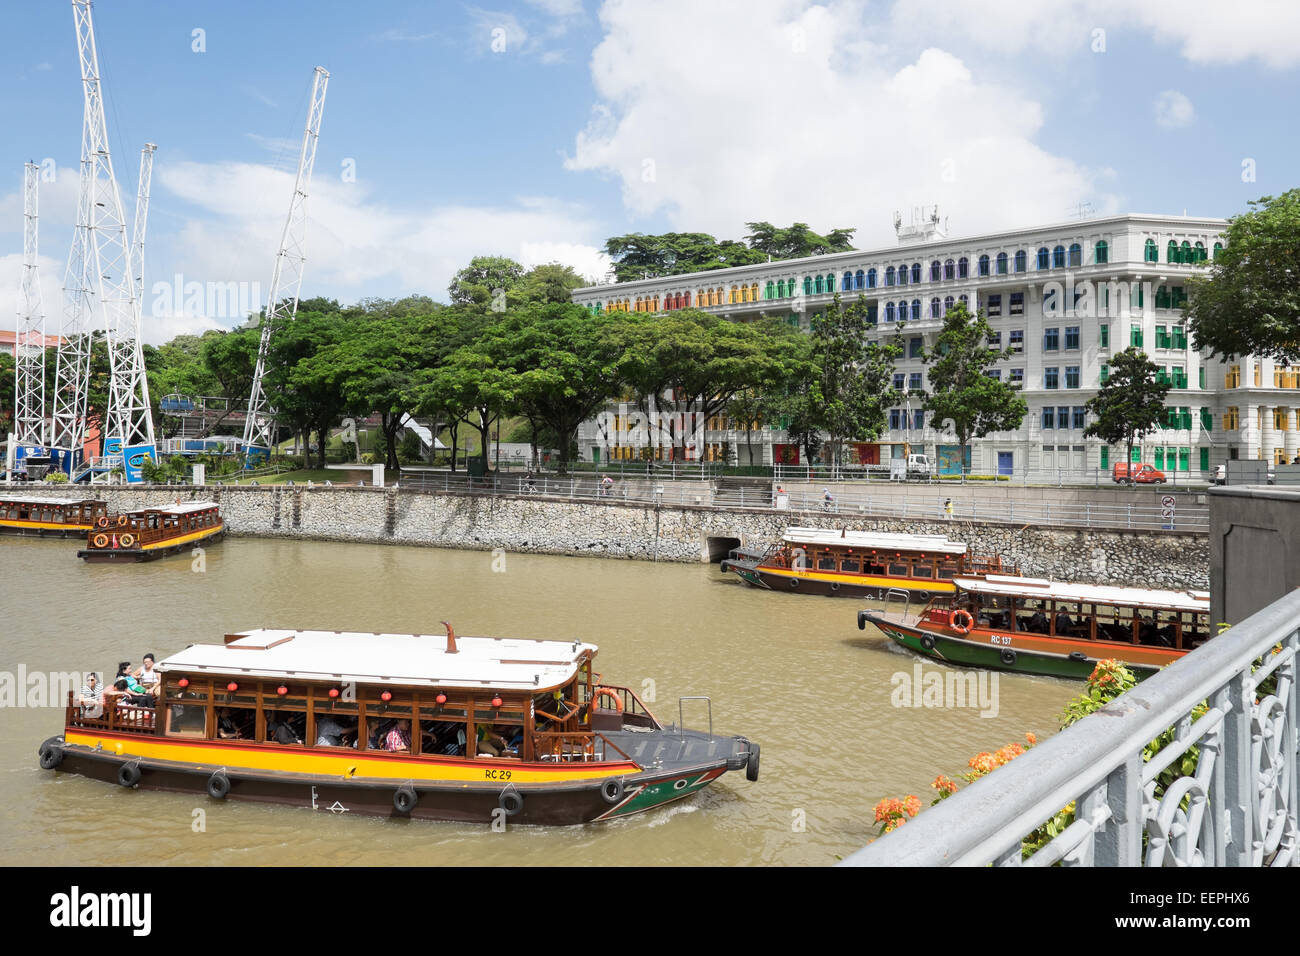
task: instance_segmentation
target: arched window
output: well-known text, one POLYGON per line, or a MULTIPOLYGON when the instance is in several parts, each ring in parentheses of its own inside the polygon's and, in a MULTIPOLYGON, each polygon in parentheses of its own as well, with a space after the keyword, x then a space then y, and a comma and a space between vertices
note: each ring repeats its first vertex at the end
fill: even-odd
POLYGON ((946 315, 954 306, 954 298, 950 295, 945 297, 944 302, 944 314, 946 315))
POLYGON ((595 313, 599 313, 603 311, 603 304, 600 302, 596 302, 594 308, 595 313))
POLYGON ((914 322, 920 320, 921 316, 921 303, 919 299, 913 299, 911 305, 911 318, 914 322))
POLYGON ((963 279, 968 278, 969 273, 968 260, 966 257, 960 257, 957 262, 958 278, 963 279))
POLYGON ((891 266, 885 270, 885 286, 888 287, 895 285, 895 268, 891 266))
POLYGON ((757 301, 758 299, 759 287, 757 282, 750 285, 750 301, 757 301))
POLYGON ((1167 287, 1162 285, 1157 288, 1155 296, 1155 308, 1171 308, 1171 297, 1167 287))
POLYGON ((821 275, 816 275, 814 282, 814 294, 823 294, 825 290, 825 286, 824 277, 821 275))
MULTIPOLYGON (((691 305, 691 293, 688 291, 683 294, 683 307, 689 308, 691 305)), ((698 296, 697 299, 698 302, 698 296)))
POLYGON ((1008 272, 1008 255, 1004 252, 1000 252, 996 258, 996 270, 998 275, 1006 275, 1008 272))
POLYGON ((1068 254, 1068 267, 1080 267, 1082 264, 1082 252, 1080 244, 1074 243, 1069 247, 1068 254))
POLYGON ((811 277, 805 276, 803 280, 803 291, 805 295, 811 295, 813 291, 813 281, 811 277))
POLYGON ((1047 270, 1050 266, 1050 255, 1049 250, 1045 247, 1041 247, 1037 254, 1037 263, 1036 268, 1039 270, 1047 270))
POLYGON ((1020 273, 1025 272, 1027 268, 1027 251, 1021 250, 1015 254, 1015 272, 1020 273))
POLYGON ((978 260, 978 275, 982 277, 986 277, 990 275, 990 260, 988 254, 982 254, 978 260))
POLYGON ((941 265, 937 259, 931 262, 930 273, 930 281, 940 281, 941 265))
POLYGON ((1170 240, 1167 247, 1167 257, 1166 261, 1169 263, 1175 263, 1179 262, 1178 243, 1174 240, 1170 240))
POLYGON ((850 291, 853 286, 853 276, 851 272, 847 271, 843 273, 842 280, 841 291, 850 291))
POLYGON ((944 264, 944 279, 950 280, 955 278, 955 264, 953 259, 947 259, 944 264))
POLYGON ((622 310, 626 312, 631 310, 631 299, 624 299, 622 303, 622 310))
POLYGON ((1094 251, 1094 264, 1108 264, 1108 244, 1106 240, 1100 240, 1095 244, 1094 251))
POLYGON ((887 302, 885 309, 885 322, 895 322, 895 305, 891 302, 887 302))
POLYGON ((641 297, 637 297, 635 301, 634 309, 637 313, 642 311, 642 301, 641 297))
POLYGON ((1207 256, 1205 244, 1198 240, 1195 244, 1195 248, 1194 261, 1199 262, 1206 261, 1207 256))
POLYGON ((941 304, 938 297, 935 297, 930 300, 930 317, 936 319, 941 318, 941 304))
POLYGON ((958 297, 958 301, 961 306, 968 309, 969 307, 969 300, 967 294, 962 294, 958 297))
POLYGON ((870 268, 867 273, 867 287, 873 289, 877 287, 877 270, 874 268, 870 268))
POLYGON ((906 300, 898 302, 897 313, 899 322, 902 322, 906 321, 908 317, 908 304, 906 300))
POLYGON ((854 288, 859 290, 864 288, 865 272, 860 269, 856 271, 854 278, 854 288))
POLYGON ((657 295, 653 297, 653 311, 657 312, 660 311, 660 299, 657 295))
POLYGON ((913 283, 920 283, 922 280, 922 267, 919 262, 913 264, 911 268, 911 278, 913 283))
POLYGON ((680 309, 689 306, 689 292, 683 293, 678 293, 675 297, 675 308, 680 309))
POLYGON ((1158 262, 1158 250, 1157 245, 1154 239, 1149 238, 1145 241, 1144 254, 1144 262, 1158 262))
POLYGON ((774 298, 775 294, 775 287, 773 282, 769 281, 765 284, 764 291, 764 299, 767 300, 774 298))
POLYGON ((1212 254, 1215 259, 1223 249, 1223 244, 1220 242, 1215 242, 1213 245, 1213 250, 1212 254))
POLYGON ((832 274, 825 276, 826 292, 831 293, 835 291, 835 276, 832 274))
POLYGON ((1192 247, 1189 241, 1184 240, 1181 247, 1180 261, 1183 263, 1192 263, 1195 261, 1192 247))
POLYGON ((897 273, 899 286, 908 284, 909 275, 907 266, 903 265, 898 268, 897 273))

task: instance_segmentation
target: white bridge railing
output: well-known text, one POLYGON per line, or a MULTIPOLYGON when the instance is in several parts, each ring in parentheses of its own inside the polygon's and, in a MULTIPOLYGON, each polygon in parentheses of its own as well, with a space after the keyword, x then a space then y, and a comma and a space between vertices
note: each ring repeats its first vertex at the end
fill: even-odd
POLYGON ((1132 866, 1296 866, 1298 859, 1297 651, 1300 644, 1300 591, 1294 591, 1166 668, 1107 705, 847 858, 842 865, 876 866, 1017 865, 1132 866), (1073 802, 1076 821, 1029 856, 1022 849, 1022 840, 1073 802), (1144 748, 1172 727, 1174 740, 1143 761, 1144 748), (1162 787, 1157 778, 1173 766, 1184 772, 1162 787), (1191 755, 1190 773, 1182 764, 1191 755))

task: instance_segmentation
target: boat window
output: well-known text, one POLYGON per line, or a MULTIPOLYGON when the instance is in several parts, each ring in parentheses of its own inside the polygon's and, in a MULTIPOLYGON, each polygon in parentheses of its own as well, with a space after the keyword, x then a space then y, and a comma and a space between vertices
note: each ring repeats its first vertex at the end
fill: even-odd
POLYGON ((858 573, 860 570, 860 560, 856 556, 852 557, 844 557, 841 561, 841 571, 851 573, 858 573))
POLYGON ((166 704, 166 734, 193 737, 206 737, 206 723, 208 692, 208 682, 192 681, 183 689, 178 683, 179 679, 169 678, 164 685, 164 696, 166 704))
POLYGON ((991 628, 999 630, 1012 630, 1012 600, 1009 596, 995 595, 982 595, 979 612, 976 617, 978 626, 991 628))
POLYGON ((879 558, 873 557, 867 560, 867 563, 864 569, 864 573, 882 576, 887 575, 887 568, 885 563, 879 558))
POLYGON ((907 577, 909 574, 909 562, 905 559, 896 559, 888 565, 888 572, 890 576, 901 577, 907 577))
POLYGON ((41 521, 45 523, 49 523, 53 520, 52 510, 48 507, 42 508, 41 517, 41 521))
POLYGON ((1050 630, 1050 610, 1048 601, 1038 598, 1023 598, 1018 600, 1016 617, 1018 630, 1031 633, 1048 634, 1050 630))
POLYGON ((1138 630, 1140 643, 1147 646, 1167 648, 1175 648, 1177 644, 1177 632, 1178 616, 1177 612, 1155 611, 1144 608, 1138 630))
POLYGON ((1207 615, 1198 612, 1186 611, 1181 613, 1182 623, 1182 639, 1179 647, 1189 650, 1199 646, 1209 637, 1207 615))
POLYGON ((912 576, 917 578, 930 579, 934 577, 934 564, 932 560, 928 559, 918 559, 913 564, 912 576))
POLYGON ((328 697, 328 689, 313 689, 313 725, 308 736, 314 736, 313 745, 319 747, 355 747, 358 734, 359 718, 359 707, 356 701, 328 697))
POLYGON ((1096 639, 1125 643, 1133 643, 1133 608, 1098 604, 1093 607, 1096 620, 1096 639))
POLYGON ((1052 619, 1052 632, 1057 636, 1074 638, 1087 637, 1090 633, 1090 623, 1088 619, 1082 612, 1079 602, 1067 601, 1055 601, 1052 619))
POLYGON ((216 738, 223 740, 254 740, 256 736, 256 709, 249 707, 232 707, 219 702, 216 707, 216 738))
POLYGON ((835 555, 830 552, 821 552, 818 557, 817 562, 817 570, 822 571, 836 571, 837 561, 835 555))
POLYGON ((938 578, 942 580, 951 580, 957 574, 957 563, 951 559, 945 559, 939 563, 937 571, 938 578))
POLYGON ((284 708, 265 710, 263 714, 265 725, 265 743, 282 745, 304 745, 307 732, 307 720, 305 711, 296 711, 284 708))
MULTIPOLYGON (((467 738, 466 725, 463 721, 439 720, 421 720, 421 753, 450 756, 465 756, 465 742, 467 738)), ((420 713, 424 713, 423 707, 420 713)))

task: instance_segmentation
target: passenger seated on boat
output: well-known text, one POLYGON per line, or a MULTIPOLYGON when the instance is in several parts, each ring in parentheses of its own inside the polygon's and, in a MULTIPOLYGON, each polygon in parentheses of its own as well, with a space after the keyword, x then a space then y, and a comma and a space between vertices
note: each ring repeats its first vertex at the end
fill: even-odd
POLYGON ((503 736, 496 732, 496 728, 489 724, 478 724, 476 728, 477 744, 477 755, 499 757, 509 746, 503 736))
POLYGON ((81 711, 81 717, 98 717, 103 715, 103 689, 99 686, 97 676, 93 671, 86 675, 85 681, 79 695, 78 701, 81 711))
POLYGON ((266 730, 266 739, 268 743, 272 742, 283 745, 296 744, 301 745, 303 741, 302 737, 288 719, 276 711, 268 715, 266 730))
POLYGON ((156 697, 161 683, 161 674, 154 669, 155 659, 153 653, 146 653, 142 660, 142 667, 135 672, 133 677, 150 695, 156 697))
POLYGON ((391 720, 391 725, 382 738, 382 749, 391 752, 410 752, 410 740, 409 721, 403 720, 391 720))
POLYGON ((1161 637, 1161 631, 1157 627, 1154 620, 1148 615, 1143 618, 1139 628, 1139 642, 1146 646, 1171 646, 1161 637))
POLYGON ((1034 633, 1047 634, 1049 631, 1049 623, 1046 615, 1041 608, 1038 608, 1030 618, 1027 624, 1026 630, 1034 633))
MULTIPOLYGON (((138 693, 132 689, 132 683, 129 677, 120 677, 115 681, 113 689, 118 699, 117 703, 121 705, 126 704, 151 708, 155 705, 153 697, 144 693, 138 693)), ((142 690, 137 683, 134 687, 142 690)))
POLYGON ((327 715, 318 719, 316 723, 317 738, 315 746, 328 746, 339 747, 346 746, 346 739, 349 733, 349 728, 332 716, 327 715))

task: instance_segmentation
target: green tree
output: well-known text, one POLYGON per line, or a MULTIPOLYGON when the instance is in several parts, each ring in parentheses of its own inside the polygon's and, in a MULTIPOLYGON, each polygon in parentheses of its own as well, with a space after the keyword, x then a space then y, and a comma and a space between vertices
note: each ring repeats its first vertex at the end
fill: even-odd
POLYGON ((928 365, 930 392, 925 395, 924 408, 931 413, 933 423, 949 422, 960 443, 961 466, 964 470, 969 441, 995 432, 1019 429, 1028 408, 1017 387, 987 375, 993 364, 1012 355, 1011 350, 1001 351, 988 346, 991 330, 982 312, 972 315, 964 304, 959 303, 946 314, 934 348, 926 351, 922 360, 928 365))
POLYGON ((517 295, 520 305, 542 304, 566 305, 571 303, 573 290, 591 284, 570 267, 556 262, 537 265, 525 274, 517 287, 517 295))
POLYGON ((862 296, 846 307, 836 294, 831 305, 812 316, 810 323, 811 356, 816 368, 812 378, 812 387, 806 397, 812 403, 809 418, 827 434, 827 445, 833 462, 841 464, 845 442, 852 439, 868 440, 878 436, 887 423, 887 408, 893 399, 890 383, 896 360, 903 353, 899 346, 869 340, 868 305, 862 296))
POLYGON ((1137 439, 1155 429, 1165 413, 1164 401, 1171 384, 1157 382, 1157 366, 1139 349, 1131 347, 1111 357, 1108 378, 1095 397, 1086 402, 1086 408, 1096 419, 1083 431, 1086 437, 1099 437, 1109 445, 1124 443, 1127 448, 1127 461, 1131 463, 1133 447, 1137 439))
POLYGON ((519 263, 509 258, 496 256, 475 256, 469 265, 458 271, 447 289, 452 303, 460 305, 473 305, 485 310, 503 311, 506 302, 497 293, 508 297, 524 277, 524 269, 519 263))
POLYGON ((1231 218, 1224 235, 1225 246, 1208 264, 1209 275, 1189 280, 1189 299, 1183 310, 1193 337, 1194 347, 1229 358, 1252 354, 1271 357, 1286 363, 1300 363, 1300 187, 1276 197, 1265 197, 1249 203, 1254 211, 1231 218))
POLYGON ((851 241, 855 228, 838 228, 823 236, 812 231, 807 224, 797 222, 786 228, 776 227, 767 222, 750 222, 745 224, 749 232, 745 238, 750 248, 776 259, 797 258, 852 250, 851 241))

